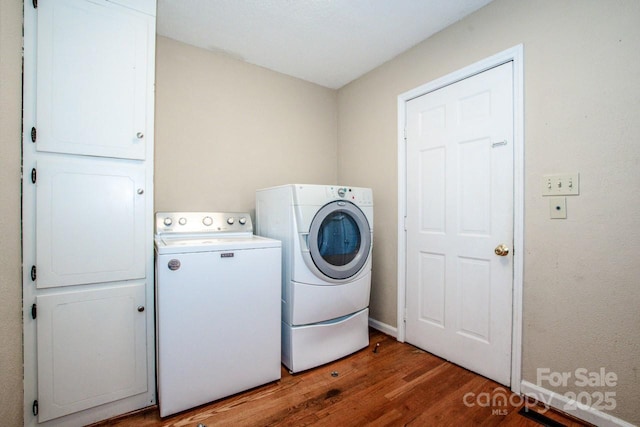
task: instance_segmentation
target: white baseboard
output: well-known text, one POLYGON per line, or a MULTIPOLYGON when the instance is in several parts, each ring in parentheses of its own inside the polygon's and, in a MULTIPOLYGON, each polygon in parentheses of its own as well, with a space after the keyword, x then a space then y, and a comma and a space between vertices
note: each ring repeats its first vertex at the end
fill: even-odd
POLYGON ((397 338, 397 334, 398 332, 397 328, 393 327, 389 325, 374 319, 370 318, 369 318, 368 322, 369 326, 395 338, 397 338))
POLYGON ((604 412, 585 405, 573 402, 567 397, 523 380, 521 383, 521 393, 534 399, 543 404, 595 425, 602 427, 634 427, 634 425, 604 412))

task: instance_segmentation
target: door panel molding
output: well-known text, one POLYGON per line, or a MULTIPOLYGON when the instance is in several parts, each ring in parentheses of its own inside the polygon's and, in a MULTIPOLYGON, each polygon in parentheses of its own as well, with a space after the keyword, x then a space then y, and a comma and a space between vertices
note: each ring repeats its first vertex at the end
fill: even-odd
POLYGON ((513 299, 511 385, 511 390, 520 393, 522 349, 522 307, 523 285, 524 222, 524 100, 523 45, 518 45, 399 95, 397 100, 398 104, 398 230, 398 294, 397 321, 398 327, 397 340, 405 342, 406 272, 406 236, 405 223, 407 212, 407 185, 406 178, 407 164, 405 132, 406 122, 406 103, 411 100, 508 62, 513 62, 514 134, 514 174, 513 178, 514 188, 513 210, 514 218, 513 230, 514 236, 513 247, 513 299))

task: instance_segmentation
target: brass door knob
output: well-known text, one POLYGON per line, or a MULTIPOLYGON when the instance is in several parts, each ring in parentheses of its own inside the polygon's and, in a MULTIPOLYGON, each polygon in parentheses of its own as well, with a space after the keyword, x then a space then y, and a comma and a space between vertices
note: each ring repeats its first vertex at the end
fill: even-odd
POLYGON ((509 248, 503 244, 501 244, 497 246, 494 251, 496 255, 501 256, 507 256, 509 253, 509 248))

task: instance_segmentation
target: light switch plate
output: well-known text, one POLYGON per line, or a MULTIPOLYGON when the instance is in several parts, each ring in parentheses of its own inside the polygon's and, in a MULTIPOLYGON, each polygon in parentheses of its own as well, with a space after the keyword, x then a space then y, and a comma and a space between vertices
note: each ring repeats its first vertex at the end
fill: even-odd
POLYGON ((579 173, 566 173, 564 174, 549 174, 543 176, 542 187, 542 196, 548 196, 573 195, 579 195, 579 173))
POLYGON ((550 219, 567 219, 566 202, 566 197, 554 197, 549 199, 550 219))

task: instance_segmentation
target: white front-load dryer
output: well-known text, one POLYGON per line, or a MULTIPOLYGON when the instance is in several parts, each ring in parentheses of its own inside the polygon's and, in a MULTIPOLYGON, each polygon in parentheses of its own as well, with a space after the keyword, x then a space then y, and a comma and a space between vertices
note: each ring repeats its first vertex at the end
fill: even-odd
POLYGON ((282 312, 282 362, 294 373, 326 363, 354 352, 368 345, 368 312, 371 278, 371 257, 373 242, 373 201, 371 189, 358 187, 291 184, 256 191, 256 234, 281 240, 283 253, 282 312))

